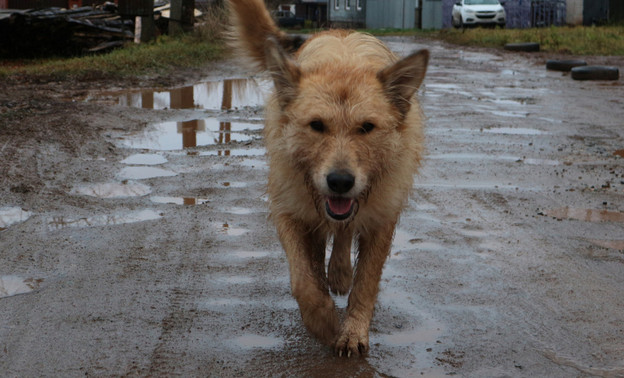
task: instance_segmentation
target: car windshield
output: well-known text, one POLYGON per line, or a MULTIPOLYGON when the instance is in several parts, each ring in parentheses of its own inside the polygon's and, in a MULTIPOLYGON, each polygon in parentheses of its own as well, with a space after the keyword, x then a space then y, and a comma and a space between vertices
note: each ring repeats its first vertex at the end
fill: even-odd
POLYGON ((497 0, 465 0, 465 5, 495 5, 499 4, 499 1, 497 0))

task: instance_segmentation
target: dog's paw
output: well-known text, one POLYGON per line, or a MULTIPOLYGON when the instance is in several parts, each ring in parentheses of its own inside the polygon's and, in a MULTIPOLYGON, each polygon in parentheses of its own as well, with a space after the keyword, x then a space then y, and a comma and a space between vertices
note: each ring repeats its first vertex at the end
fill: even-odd
POLYGON ((338 356, 342 356, 351 357, 352 355, 357 356, 361 356, 366 355, 369 349, 368 328, 357 324, 356 322, 348 321, 352 319, 347 319, 344 324, 335 345, 335 351, 338 356))
POLYGON ((331 291, 335 294, 342 295, 346 295, 349 291, 351 287, 352 281, 352 277, 351 272, 344 269, 332 269, 332 266, 330 264, 328 271, 328 283, 331 291))

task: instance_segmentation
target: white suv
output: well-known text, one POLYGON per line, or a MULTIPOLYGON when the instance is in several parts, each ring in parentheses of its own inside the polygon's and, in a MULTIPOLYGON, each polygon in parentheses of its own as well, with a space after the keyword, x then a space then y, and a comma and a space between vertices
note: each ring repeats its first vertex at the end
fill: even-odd
POLYGON ((452 11, 452 24, 455 28, 480 25, 488 25, 505 27, 506 21, 506 14, 504 9, 498 0, 458 0, 454 5, 452 11))

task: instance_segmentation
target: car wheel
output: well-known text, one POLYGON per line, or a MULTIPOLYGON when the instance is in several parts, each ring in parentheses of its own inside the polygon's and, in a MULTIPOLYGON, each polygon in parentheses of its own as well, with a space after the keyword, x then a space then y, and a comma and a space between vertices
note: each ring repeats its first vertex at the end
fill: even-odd
POLYGON ((504 49, 510 51, 532 52, 538 52, 540 51, 540 47, 539 43, 529 42, 525 43, 509 43, 504 46, 504 49))
POLYGON ((617 67, 599 66, 583 66, 581 67, 576 67, 571 69, 571 75, 573 79, 578 80, 619 80, 619 70, 617 67))
POLYGON ((567 72, 571 70, 572 68, 581 66, 585 66, 588 64, 582 60, 548 60, 545 67, 549 70, 562 71, 567 72))

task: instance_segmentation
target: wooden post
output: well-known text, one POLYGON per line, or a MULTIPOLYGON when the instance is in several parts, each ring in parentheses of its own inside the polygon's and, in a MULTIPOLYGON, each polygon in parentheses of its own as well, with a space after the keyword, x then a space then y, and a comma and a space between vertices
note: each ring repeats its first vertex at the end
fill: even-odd
POLYGON ((154 0, 119 0, 118 7, 119 12, 122 16, 129 17, 135 17, 136 26, 135 31, 141 34, 135 36, 135 40, 142 42, 146 42, 152 40, 155 34, 155 25, 153 16, 154 0))
POLYGON ((194 0, 171 0, 170 5, 169 34, 172 35, 176 35, 185 32, 193 31, 195 2, 194 0))

